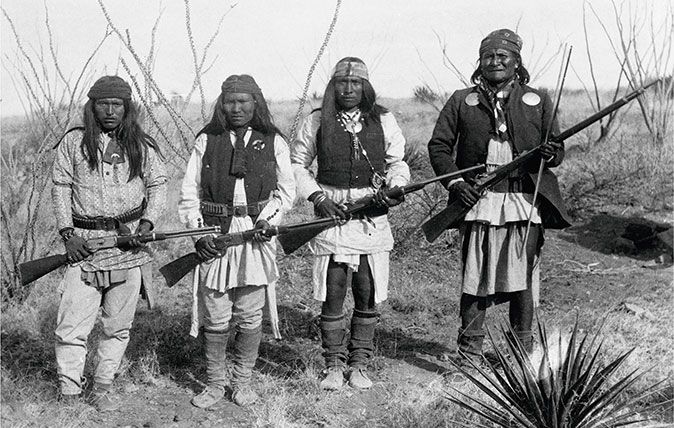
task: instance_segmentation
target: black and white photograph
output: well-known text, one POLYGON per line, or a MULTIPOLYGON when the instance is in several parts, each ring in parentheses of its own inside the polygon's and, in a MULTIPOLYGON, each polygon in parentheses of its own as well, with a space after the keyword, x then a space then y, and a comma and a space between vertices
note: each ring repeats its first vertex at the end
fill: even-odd
POLYGON ((670 0, 416 0, 181 0, 2 0, 0 95, 0 424, 4 427, 270 427, 661 428, 674 426, 674 3, 670 0))

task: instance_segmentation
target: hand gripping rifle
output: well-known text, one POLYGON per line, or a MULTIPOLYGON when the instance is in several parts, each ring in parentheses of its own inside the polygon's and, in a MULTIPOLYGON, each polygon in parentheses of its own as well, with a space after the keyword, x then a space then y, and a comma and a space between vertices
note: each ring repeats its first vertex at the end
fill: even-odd
MULTIPOLYGON (((459 199, 449 202, 447 207, 431 218, 421 226, 427 241, 432 242, 438 238, 447 228, 455 226, 470 210, 473 206, 466 206, 459 199)), ((651 86, 660 81, 658 79, 626 95, 622 98, 550 139, 552 141, 561 142, 623 106, 646 91, 651 86)), ((518 168, 523 164, 536 156, 540 148, 540 145, 520 155, 509 163, 502 165, 493 171, 477 178, 475 188, 481 193, 508 177, 510 173, 518 168)))
MULTIPOLYGON (((386 197, 397 199, 405 195, 419 190, 431 183, 446 179, 450 179, 458 177, 465 173, 470 172, 477 171, 485 169, 485 165, 479 165, 449 173, 401 187, 396 187, 384 190, 386 197)), ((332 224, 327 224, 322 227, 317 227, 279 236, 279 241, 285 253, 290 254, 323 231, 333 226, 332 224)), ((375 195, 373 194, 346 205, 347 208, 344 211, 348 218, 354 215, 360 214, 369 209, 376 207, 375 195)))
MULTIPOLYGON (((338 217, 330 217, 322 218, 300 223, 270 227, 263 232, 267 236, 277 236, 285 253, 290 254, 323 231, 343 222, 338 217)), ((163 266, 159 270, 166 280, 166 284, 169 288, 174 285, 203 261, 195 251, 181 257, 163 266)), ((428 184, 444 179, 456 177, 466 172, 482 170, 485 166, 480 165, 457 171, 405 186, 386 190, 386 197, 398 198, 405 194, 419 190, 428 184)), ((232 246, 241 245, 245 242, 252 240, 254 236, 261 229, 251 229, 246 231, 229 233, 214 238, 214 245, 221 252, 232 246)), ((361 213, 368 209, 376 206, 374 194, 349 204, 345 212, 349 216, 361 213)))
MULTIPOLYGON (((197 266, 204 261, 196 252, 191 252, 161 267, 159 271, 165 279, 167 287, 172 287, 197 266)), ((309 233, 318 228, 316 234, 328 227, 338 224, 340 220, 337 218, 323 218, 318 220, 288 225, 273 226, 261 232, 268 237, 285 235, 295 233, 309 233)), ((244 244, 247 241, 251 241, 256 234, 262 229, 251 229, 246 231, 229 233, 218 236, 212 241, 219 252, 223 252, 230 247, 244 244)))
MULTIPOLYGON (((162 232, 153 232, 141 234, 106 236, 87 240, 87 245, 92 252, 102 249, 117 247, 123 247, 129 244, 134 239, 142 243, 151 242, 183 237, 202 235, 221 232, 218 226, 195 229, 178 231, 162 232)), ((67 254, 58 254, 26 262, 19 265, 20 276, 22 285, 26 285, 34 281, 52 271, 68 263, 68 259, 67 254)))

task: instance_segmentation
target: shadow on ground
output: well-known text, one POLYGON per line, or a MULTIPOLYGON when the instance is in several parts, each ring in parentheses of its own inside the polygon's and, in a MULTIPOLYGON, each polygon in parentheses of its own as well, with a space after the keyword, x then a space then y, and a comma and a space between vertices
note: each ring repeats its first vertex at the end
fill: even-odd
POLYGON ((662 256, 670 256, 669 263, 671 263, 671 256, 672 248, 663 240, 667 233, 671 234, 671 225, 652 221, 641 217, 623 217, 606 214, 596 214, 586 222, 569 228, 560 233, 559 237, 567 241, 604 254, 621 254, 637 260, 652 260, 662 256))

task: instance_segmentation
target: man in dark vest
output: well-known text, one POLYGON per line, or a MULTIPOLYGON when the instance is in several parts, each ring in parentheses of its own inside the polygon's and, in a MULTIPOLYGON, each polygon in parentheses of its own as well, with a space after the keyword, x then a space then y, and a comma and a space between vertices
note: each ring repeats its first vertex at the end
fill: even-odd
POLYGON ((250 382, 260 343, 263 309, 267 306, 275 336, 280 339, 275 296, 275 285, 279 275, 276 263, 276 240, 265 236, 262 231, 280 222, 285 211, 291 207, 295 196, 294 182, 287 143, 273 122, 261 90, 250 75, 232 75, 224 81, 211 120, 199 133, 182 183, 179 216, 188 228, 219 225, 223 232, 238 232, 255 228, 260 230, 253 241, 229 248, 222 253, 214 246, 213 236, 202 237, 195 243, 196 251, 204 261, 195 271, 193 285, 194 297, 191 335, 203 334, 207 364, 207 387, 192 399, 192 404, 201 408, 210 407, 224 397, 226 387, 231 383, 233 402, 242 406, 254 403, 258 397, 250 382), (231 381, 228 381, 225 354, 230 331, 233 337, 231 381))
POLYGON ((59 288, 62 293, 57 318, 55 354, 61 394, 64 400, 73 401, 81 397, 88 336, 94 326, 101 307, 102 336, 97 347, 98 361, 93 378, 93 387, 88 401, 101 412, 117 409, 117 401, 113 398, 112 382, 127 347, 140 289, 151 307, 154 301, 152 282, 152 256, 149 248, 135 241, 130 248, 112 248, 91 252, 86 240, 114 234, 146 233, 152 230, 166 208, 166 188, 167 176, 163 160, 156 141, 143 131, 138 120, 138 111, 131 99, 131 87, 119 76, 104 76, 97 80, 88 92, 88 100, 83 109, 83 125, 68 132, 58 146, 53 166, 53 201, 57 226, 64 243, 70 263, 59 288))
POLYGON ((428 148, 431 163, 437 175, 480 164, 487 164, 488 169, 493 169, 512 160, 517 155, 542 144, 540 156, 482 195, 472 186, 474 174, 443 183, 450 191, 450 198, 459 199, 472 208, 467 214, 461 227, 463 272, 460 306, 461 326, 458 333, 458 347, 462 356, 479 360, 484 336, 483 325, 487 307, 495 303, 509 302, 509 315, 511 326, 527 351, 531 353, 533 346, 532 323, 535 308, 539 302, 540 260, 544 228, 563 228, 570 225, 556 178, 551 169, 559 165, 564 157, 564 144, 545 141, 546 135, 558 134, 558 123, 552 116, 553 104, 547 93, 528 86, 529 76, 520 56, 522 40, 513 30, 495 30, 482 40, 479 51, 479 64, 471 78, 475 86, 454 92, 439 115, 428 148), (533 196, 537 172, 542 157, 545 164, 541 178, 538 199, 532 211, 533 196), (527 241, 522 248, 530 213, 532 224, 527 241))
POLYGON ((292 161, 299 194, 313 203, 317 215, 324 217, 337 216, 345 221, 341 225, 324 231, 310 242, 310 247, 315 256, 313 275, 314 298, 323 302, 321 317, 322 342, 327 374, 320 384, 323 389, 334 390, 342 387, 347 373, 349 385, 355 388, 369 388, 372 384, 365 369, 374 352, 373 337, 378 316, 374 305, 387 299, 389 268, 389 253, 393 246, 393 238, 387 217, 388 207, 396 205, 402 201, 384 198, 382 188, 406 185, 409 180, 409 168, 403 160, 405 141, 393 115, 376 102, 375 92, 369 81, 368 71, 362 60, 348 56, 338 62, 325 91, 321 109, 313 111, 306 119, 292 148, 292 161), (375 193, 381 204, 369 212, 347 219, 341 205, 375 193), (350 338, 347 339, 347 321, 342 311, 350 277, 355 306, 350 324, 350 338), (315 176, 310 168, 316 158, 318 170, 315 176), (351 372, 346 373, 347 362, 351 372))

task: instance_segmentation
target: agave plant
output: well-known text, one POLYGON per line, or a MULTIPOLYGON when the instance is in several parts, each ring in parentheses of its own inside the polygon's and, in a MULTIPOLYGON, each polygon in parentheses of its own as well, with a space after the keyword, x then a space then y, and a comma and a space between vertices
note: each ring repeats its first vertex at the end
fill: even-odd
MULTIPOLYGON (((487 330, 495 355, 494 362, 485 358, 482 365, 469 360, 474 370, 455 363, 456 367, 471 382, 491 399, 493 403, 453 388, 455 394, 446 394, 448 400, 480 416, 499 427, 560 428, 589 428, 625 426, 645 421, 638 414, 663 404, 639 409, 639 404, 656 391, 664 379, 629 397, 624 393, 646 372, 636 370, 611 382, 611 378, 631 354, 634 348, 604 364, 601 354, 603 341, 599 339, 599 331, 590 337, 586 332, 581 339, 577 319, 567 341, 559 333, 559 344, 550 343, 544 324, 539 321, 538 325, 541 341, 541 348, 538 357, 528 355, 510 327, 500 327, 506 350, 500 348, 491 332, 487 330)), ((470 427, 476 426, 472 421, 470 427)))

